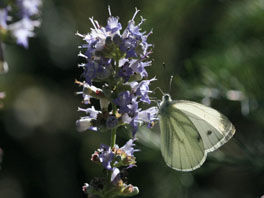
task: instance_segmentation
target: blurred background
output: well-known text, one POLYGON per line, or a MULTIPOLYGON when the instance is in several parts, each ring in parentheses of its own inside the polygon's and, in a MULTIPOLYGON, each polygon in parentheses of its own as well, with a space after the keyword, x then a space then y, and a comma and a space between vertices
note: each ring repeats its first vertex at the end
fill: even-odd
MULTIPOLYGON (((137 167, 129 170, 128 182, 140 188, 140 194, 135 197, 152 198, 231 198, 235 197, 256 198, 264 194, 264 65, 264 0, 165 0, 161 1, 155 0, 45 0, 42 10, 42 25, 37 31, 37 37, 30 39, 29 49, 14 45, 6 45, 6 60, 9 65, 9 72, 0 77, 0 90, 4 90, 8 96, 4 99, 4 108, 0 110, 0 146, 4 152, 0 175, 0 198, 85 198, 81 188, 84 182, 89 182, 94 177, 104 175, 101 168, 90 162, 90 156, 101 144, 110 142, 109 135, 92 132, 77 133, 75 122, 81 115, 76 108, 81 105, 81 97, 73 94, 81 89, 73 83, 75 79, 80 79, 81 71, 76 64, 81 61, 76 57, 82 40, 74 34, 77 30, 81 33, 87 33, 92 26, 89 20, 92 16, 105 26, 108 15, 107 6, 111 5, 112 15, 120 17, 123 28, 127 26, 127 21, 132 18, 136 7, 141 10, 140 15, 147 19, 143 26, 144 30, 149 31, 153 28, 154 33, 149 38, 149 42, 154 44, 153 66, 148 68, 150 78, 156 76, 159 80, 151 84, 153 89, 158 86, 166 93, 169 89, 169 75, 175 76, 170 93, 173 99, 187 99, 209 105, 226 115, 236 127, 236 134, 231 140, 217 151, 209 154, 208 159, 202 167, 194 172, 186 173, 177 172, 167 167, 162 158, 158 145, 158 134, 155 130, 146 132, 136 145, 142 151, 137 153, 137 167)), ((118 135, 118 144, 123 145, 129 136, 120 131, 118 135)), ((161 99, 161 93, 157 92, 153 96, 161 99)))

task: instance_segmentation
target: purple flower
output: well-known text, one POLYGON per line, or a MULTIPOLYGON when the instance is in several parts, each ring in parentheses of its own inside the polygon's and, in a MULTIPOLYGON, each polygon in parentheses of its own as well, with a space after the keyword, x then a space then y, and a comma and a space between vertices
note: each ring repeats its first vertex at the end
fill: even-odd
POLYGON ((3 29, 7 29, 8 14, 8 9, 6 8, 2 8, 4 9, 0 9, 0 29, 3 28, 3 29))
POLYGON ((92 126, 92 121, 93 119, 88 116, 84 117, 83 117, 76 121, 77 130, 80 132, 82 132, 88 130, 97 131, 97 127, 92 126))
POLYGON ((135 96, 133 99, 132 97, 131 104, 127 105, 127 106, 129 109, 128 114, 130 117, 134 117, 137 116, 138 110, 138 101, 137 103, 135 96))
POLYGON ((132 129, 132 137, 135 137, 136 131, 137 133, 138 126, 138 122, 136 122, 136 118, 133 118, 130 123, 130 125, 132 129))
POLYGON ((133 117, 126 113, 122 115, 122 121, 130 125, 132 129, 132 133, 133 137, 134 137, 138 128, 138 125, 144 123, 148 123, 148 127, 150 128, 152 124, 152 122, 158 120, 158 108, 156 107, 152 107, 145 110, 137 109, 133 117))
POLYGON ((0 9, 0 28, 2 28, 12 35, 15 39, 17 43, 17 44, 22 45, 26 48, 28 47, 28 38, 32 37, 35 35, 33 31, 34 31, 35 27, 37 27, 40 25, 40 21, 35 19, 33 21, 32 17, 39 13, 39 8, 43 1, 39 0, 16 0, 15 5, 10 3, 4 8, 0 9), (9 14, 13 12, 10 12, 14 6, 18 9, 17 15, 14 17, 9 14), (16 20, 11 20, 14 19, 16 20))
POLYGON ((115 99, 114 102, 116 104, 120 107, 119 112, 124 115, 122 118, 123 122, 128 123, 130 124, 132 128, 132 132, 133 136, 134 136, 137 129, 137 124, 134 120, 138 113, 138 101, 137 103, 135 96, 134 98, 131 96, 129 91, 123 91, 125 92, 121 92, 118 96, 119 97, 115 99))
POLYGON ((142 60, 140 59, 136 60, 132 60, 131 62, 131 66, 130 66, 134 72, 139 73, 143 79, 143 77, 147 77, 148 75, 147 70, 146 72, 145 67, 150 66, 152 62, 150 61, 146 62, 142 62, 142 60))
POLYGON ((121 77, 123 77, 125 83, 126 82, 130 79, 130 76, 134 73, 131 67, 130 66, 129 62, 127 61, 119 68, 118 72, 118 76, 121 77))
POLYGON ((149 90, 149 86, 150 82, 156 80, 155 76, 154 78, 153 78, 149 80, 144 80, 139 83, 135 82, 133 82, 130 84, 133 91, 137 96, 139 96, 141 101, 146 103, 150 104, 150 100, 148 94, 152 92, 149 90))
POLYGON ((142 122, 148 123, 148 127, 151 127, 152 122, 158 120, 158 111, 159 111, 157 107, 151 107, 147 109, 139 112, 137 117, 136 120, 139 123, 144 123, 142 122))
MULTIPOLYGON (((126 58, 135 58, 140 57, 139 60, 135 60, 127 61, 131 64, 126 63, 121 66, 117 76, 124 78, 124 82, 127 82, 132 74, 135 72, 140 74, 142 78, 147 77, 147 73, 144 68, 152 63, 150 62, 142 62, 146 57, 148 53, 147 50, 151 44, 148 44, 146 40, 150 33, 145 35, 145 32, 141 32, 140 26, 144 21, 143 17, 140 23, 136 25, 134 19, 139 11, 137 8, 133 18, 129 22, 127 27, 121 36, 120 31, 122 27, 118 21, 118 17, 111 16, 111 12, 109 8, 109 16, 106 27, 99 26, 99 22, 90 17, 90 20, 94 28, 91 29, 91 32, 86 35, 83 35, 77 32, 76 35, 81 36, 86 42, 86 44, 80 46, 80 48, 86 48, 86 52, 84 54, 88 62, 97 62, 93 64, 90 63, 86 64, 85 77, 86 75, 86 82, 90 84, 94 78, 104 79, 110 76, 111 72, 108 67, 101 64, 97 61, 99 60, 98 54, 102 55, 102 53, 96 53, 98 52, 102 52, 108 44, 113 41, 126 56, 126 58)), ((110 53, 109 55, 110 59, 115 60, 114 55, 110 53)))
POLYGON ((133 156, 134 152, 140 151, 138 149, 134 149, 135 144, 134 143, 135 139, 131 139, 129 140, 128 140, 124 146, 120 148, 129 156, 133 156))
POLYGON ((112 17, 110 13, 110 17, 108 19, 106 29, 107 32, 111 32, 111 34, 120 34, 119 32, 122 28, 121 24, 118 22, 119 18, 117 17, 112 17))
POLYGON ((78 111, 83 111, 90 115, 88 116, 82 117, 81 119, 77 120, 76 125, 77 125, 77 129, 80 133, 81 132, 88 130, 96 131, 98 130, 97 127, 96 127, 92 125, 92 121, 96 119, 98 114, 102 112, 100 111, 95 110, 94 106, 90 107, 92 108, 82 109, 84 108, 78 108, 78 111))
POLYGON ((129 91, 124 91, 119 93, 117 98, 115 100, 114 98, 114 103, 120 107, 120 110, 119 110, 121 114, 125 113, 129 113, 130 112, 130 108, 127 106, 131 103, 132 99, 132 96, 131 96, 129 91))
POLYGON ((97 70, 96 65, 96 63, 94 62, 89 61, 85 66, 85 77, 86 81, 90 86, 92 83, 92 78, 93 80, 96 76, 96 68, 97 70))
POLYGON ((122 115, 122 119, 123 123, 129 124, 132 120, 132 118, 126 113, 122 115))
POLYGON ((98 22, 92 18, 90 18, 91 23, 93 24, 94 28, 91 28, 91 32, 89 36, 90 37, 85 37, 88 44, 95 41, 93 40, 96 40, 97 41, 93 47, 97 50, 95 51, 101 51, 104 47, 106 38, 109 36, 114 36, 110 33, 112 32, 107 32, 105 28, 100 26, 98 22))
POLYGON ((82 109, 84 108, 78 108, 78 111, 83 111, 87 113, 88 114, 90 115, 88 117, 92 119, 96 119, 98 114, 102 112, 95 110, 94 106, 90 107, 92 108, 82 109))
POLYGON ((33 37, 35 35, 33 31, 36 26, 37 28, 40 24, 40 21, 34 20, 30 20, 32 19, 26 17, 17 22, 10 24, 8 28, 12 33, 12 34, 16 39, 18 44, 23 45, 26 49, 28 46, 28 39, 29 37, 33 37))
POLYGON ((141 21, 138 25, 137 24, 136 26, 134 21, 130 21, 127 27, 128 32, 135 38, 138 40, 142 40, 141 39, 144 33, 141 33, 140 30, 140 26, 144 21, 143 17, 141 21))
POLYGON ((142 25, 145 20, 142 16, 141 19, 140 23, 136 25, 134 19, 139 11, 140 10, 136 10, 135 14, 134 15, 132 20, 130 20, 126 29, 132 36, 138 40, 142 40, 142 36, 146 33, 144 32, 139 32, 142 30, 140 29, 141 23, 142 25))
POLYGON ((109 116, 107 119, 106 124, 107 128, 110 128, 111 129, 115 127, 118 123, 118 121, 115 116, 109 116))
POLYGON ((98 67, 97 74, 97 79, 102 79, 102 80, 107 78, 111 75, 111 71, 109 67, 106 67, 101 65, 98 67))
POLYGON ((39 7, 41 6, 42 2, 41 0, 17 0, 17 4, 20 8, 20 13, 22 13, 22 17, 26 17, 35 15, 39 13, 39 7))
POLYGON ((98 67, 96 71, 96 78, 99 79, 103 80, 107 78, 111 75, 112 66, 110 65, 111 61, 111 59, 102 59, 102 58, 96 63, 98 63, 98 67))
POLYGON ((128 123, 131 127, 132 128, 132 132, 133 138, 137 130, 138 126, 138 122, 135 121, 135 120, 137 116, 139 111, 138 106, 138 101, 137 103, 136 98, 133 98, 130 103, 131 104, 126 104, 126 108, 122 107, 123 108, 120 107, 120 113, 122 112, 123 116, 122 115, 122 120, 124 123, 128 123), (125 111, 121 111, 121 109, 125 110, 123 109, 127 110, 125 111))
POLYGON ((114 157, 114 153, 112 151, 111 147, 107 145, 101 144, 101 146, 99 150, 99 159, 102 164, 103 167, 108 170, 112 170, 112 168, 111 163, 114 157))
POLYGON ((124 38, 122 43, 120 47, 121 50, 126 53, 126 58, 128 58, 137 57, 136 48, 138 45, 138 44, 137 40, 130 37, 126 38, 124 38))
POLYGON ((98 41, 98 39, 93 37, 89 34, 85 35, 83 35, 77 32, 76 35, 82 37, 87 43, 80 46, 78 47, 81 48, 85 48, 87 49, 84 55, 83 55, 80 53, 78 54, 85 58, 87 59, 91 59, 93 55, 96 50, 95 46, 98 41))
MULTIPOLYGON (((132 18, 129 22, 128 25, 124 31, 122 37, 125 37, 130 36, 128 35, 132 33, 133 36, 133 31, 130 30, 133 28, 129 28, 132 26, 130 25, 135 25, 135 21, 134 21, 137 14, 138 14, 139 10, 137 8, 132 18)), ((139 28, 140 24, 139 24, 138 28, 139 28)), ((138 30, 140 29, 136 29, 138 30)))
MULTIPOLYGON (((79 64, 79 67, 83 67, 84 69, 84 75, 87 83, 90 85, 92 84, 92 80, 95 79, 100 79, 102 80, 108 78, 111 74, 112 68, 111 63, 111 59, 106 58, 102 57, 96 60, 95 60, 88 57, 92 55, 91 54, 87 56, 86 55, 79 52, 78 56, 81 57, 88 59, 86 64, 79 64)), ((89 51, 88 49, 87 51, 89 51)))

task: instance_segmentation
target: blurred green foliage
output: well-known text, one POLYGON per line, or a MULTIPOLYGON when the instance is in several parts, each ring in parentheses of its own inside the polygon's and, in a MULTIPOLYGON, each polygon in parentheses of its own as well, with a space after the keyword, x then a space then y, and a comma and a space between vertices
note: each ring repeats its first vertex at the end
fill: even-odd
MULTIPOLYGON (((77 111, 77 106, 82 106, 81 97, 73 95, 79 88, 74 83, 75 78, 80 79, 81 70, 77 68, 78 45, 82 42, 74 34, 77 30, 81 33, 87 33, 91 27, 89 17, 93 17, 105 25, 108 14, 106 6, 111 5, 112 14, 119 17, 124 28, 132 16, 136 7, 141 10, 140 15, 147 19, 143 27, 147 31, 153 30, 154 34, 150 36, 150 40, 155 46, 151 57, 154 61, 149 71, 150 77, 155 76, 159 79, 152 84, 152 88, 159 87, 166 92, 169 88, 169 75, 175 75, 170 95, 175 99, 187 99, 209 104, 227 116, 238 129, 233 139, 216 152, 210 154, 204 165, 199 169, 190 173, 182 173, 169 169, 164 163, 156 142, 159 133, 152 130, 145 138, 145 143, 137 143, 142 152, 136 153, 138 167, 129 170, 129 182, 139 187, 141 194, 137 197, 188 198, 226 198, 241 197, 245 198, 260 197, 264 192, 264 142, 264 94, 263 90, 264 58, 264 0, 162 0, 74 0, 45 0, 42 12, 42 25, 37 32, 37 37, 30 40, 29 51, 19 46, 6 45, 6 57, 10 72, 0 77, 0 90, 5 90, 7 96, 4 101, 5 106, 0 113, 0 145, 4 151, 2 167, 0 174, 0 198, 68 198, 85 197, 81 190, 81 185, 96 176, 103 175, 102 170, 91 163, 90 156, 100 144, 109 142, 109 134, 99 134, 92 132, 76 133, 75 122, 80 115, 77 111), (165 61, 165 68, 161 65, 165 61)), ((125 132, 119 131, 118 142, 121 146, 127 139, 125 132)), ((161 94, 157 92, 153 96, 161 99, 161 94)))

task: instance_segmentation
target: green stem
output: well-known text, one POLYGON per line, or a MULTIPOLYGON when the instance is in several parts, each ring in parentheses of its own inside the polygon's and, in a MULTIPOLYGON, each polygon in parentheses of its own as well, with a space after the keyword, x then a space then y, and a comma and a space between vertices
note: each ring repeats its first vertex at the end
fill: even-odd
POLYGON ((115 63, 115 72, 117 73, 118 72, 119 62, 119 57, 117 55, 115 58, 116 65, 115 63))
MULTIPOLYGON (((110 146, 113 148, 115 146, 116 140, 116 135, 117 127, 116 127, 112 129, 111 135, 111 139, 110 146)), ((116 74, 118 72, 119 62, 119 58, 117 55, 115 58, 115 70, 116 74)), ((116 115, 117 107, 115 104, 112 104, 113 115, 115 116, 116 115)))
MULTIPOLYGON (((117 129, 119 127, 114 127, 111 132, 111 136, 110 147, 112 148, 114 147, 116 142, 116 138, 117 134, 116 135, 117 129)), ((119 58, 117 57, 115 58, 116 62, 115 66, 115 70, 116 74, 118 72, 119 62, 119 58)), ((116 115, 117 107, 116 105, 112 103, 112 109, 114 117, 116 115)), ((111 177, 112 173, 110 170, 108 173, 108 179, 111 184, 111 177)))
MULTIPOLYGON (((117 127, 116 127, 112 129, 111 134, 111 140, 110 145, 112 149, 115 145, 116 141, 116 135, 117 127)), ((113 114, 115 117, 116 111, 116 105, 112 104, 113 108, 113 114)))
MULTIPOLYGON (((111 132, 111 137, 110 146, 112 149, 115 145, 116 141, 116 137, 117 127, 113 128, 111 132)), ((112 173, 110 170, 107 175, 108 175, 108 178, 110 184, 111 182, 111 177, 112 173)), ((116 105, 112 104, 113 111, 113 115, 117 114, 116 113, 116 105)))
POLYGON ((116 141, 116 132, 117 128, 114 128, 111 133, 111 144, 110 145, 112 149, 115 145, 116 141))

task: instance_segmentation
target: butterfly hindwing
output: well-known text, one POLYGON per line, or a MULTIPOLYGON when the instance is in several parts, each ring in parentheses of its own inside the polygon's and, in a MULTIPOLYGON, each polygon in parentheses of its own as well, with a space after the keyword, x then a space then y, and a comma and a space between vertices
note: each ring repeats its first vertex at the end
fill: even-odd
POLYGON ((173 107, 180 110, 183 113, 190 119, 199 133, 203 141, 206 152, 211 152, 215 150, 221 146, 229 140, 235 134, 235 129, 232 123, 223 115, 217 111, 211 108, 195 102, 188 101, 182 100, 174 101, 173 107))
POLYGON ((182 171, 190 171, 195 169, 201 166, 205 160, 206 154, 204 146, 201 137, 199 133, 189 118, 183 113, 177 109, 176 109, 172 104, 168 106, 168 111, 163 112, 160 116, 161 138, 161 151, 165 161, 167 165, 174 169, 182 171))

